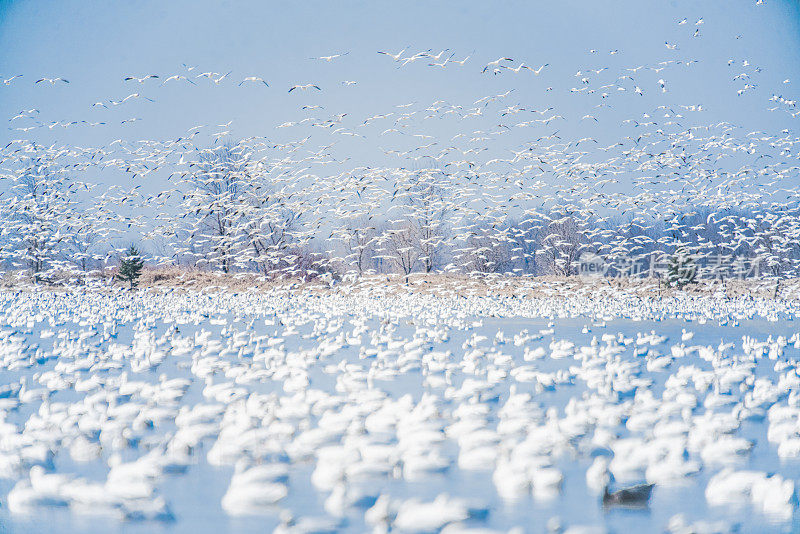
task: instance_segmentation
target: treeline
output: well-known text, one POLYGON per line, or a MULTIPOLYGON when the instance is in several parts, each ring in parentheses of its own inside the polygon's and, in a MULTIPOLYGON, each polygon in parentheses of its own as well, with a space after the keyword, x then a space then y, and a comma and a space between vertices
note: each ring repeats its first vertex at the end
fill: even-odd
MULTIPOLYGON (((255 272, 270 277, 360 276, 373 273, 445 272, 528 275, 578 275, 590 263, 598 264, 600 275, 658 276, 672 257, 686 257, 702 277, 796 276, 800 255, 800 207, 796 201, 766 202, 762 200, 705 202, 694 208, 690 190, 683 204, 667 204, 652 194, 589 196, 585 191, 525 182, 523 173, 508 175, 429 167, 380 169, 362 168, 322 177, 299 169, 297 160, 255 158, 252 146, 245 143, 228 143, 192 152, 196 156, 171 173, 164 188, 148 192, 146 186, 102 188, 88 179, 102 164, 79 152, 35 146, 14 156, 15 165, 3 174, 5 186, 0 201, 0 259, 6 270, 28 270, 41 280, 60 272, 83 276, 114 267, 121 252, 134 241, 151 264, 183 265, 226 273, 255 272)), ((561 168, 555 179, 572 176, 561 168)), ((585 179, 584 166, 572 178, 585 179)))

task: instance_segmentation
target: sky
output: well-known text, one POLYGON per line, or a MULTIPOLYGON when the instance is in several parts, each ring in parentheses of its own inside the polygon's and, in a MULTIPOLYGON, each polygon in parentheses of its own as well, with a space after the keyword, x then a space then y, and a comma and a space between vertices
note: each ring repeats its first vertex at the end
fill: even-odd
MULTIPOLYGON (((108 120, 141 116, 142 124, 134 125, 135 134, 174 135, 196 124, 234 121, 234 128, 244 134, 273 134, 271 126, 296 118, 299 104, 326 103, 337 109, 379 113, 407 99, 433 102, 439 98, 466 103, 511 85, 520 100, 554 102, 559 110, 571 109, 569 88, 580 83, 572 74, 582 67, 636 65, 666 59, 700 59, 699 63, 666 77, 672 97, 694 97, 719 113, 762 105, 723 89, 742 86, 729 80, 738 66, 727 67, 725 59, 746 60, 763 69, 759 85, 795 93, 790 84, 774 84, 796 73, 800 56, 797 2, 766 1, 694 2, 663 1, 555 2, 213 2, 194 1, 113 3, 86 1, 33 1, 0 2, 0 72, 5 79, 20 73, 24 76, 0 87, 0 115, 10 117, 28 106, 42 110, 39 120, 108 120), (397 52, 406 47, 409 52, 450 49, 458 60, 471 55, 464 67, 439 69, 418 61, 400 69, 378 50, 397 52), (186 74, 183 64, 198 67, 191 73, 212 71, 232 74, 218 86, 204 78, 197 88, 179 81, 163 87, 154 79, 142 84, 121 81, 126 76, 186 74), (484 64, 503 55, 536 67, 549 62, 542 76, 504 74, 496 77, 480 72, 484 64), (123 98, 135 91, 156 101, 127 102, 113 110, 90 106, 95 102, 123 98), (289 86, 313 82, 324 89, 318 94, 288 94, 289 86), (236 87, 245 76, 262 76, 271 87, 254 84, 236 87), (70 84, 33 83, 44 76, 69 78, 70 84), (328 63, 308 58, 345 52, 349 54, 328 63), (701 38, 689 39, 700 16, 704 19, 701 38), (679 43, 679 50, 668 50, 664 42, 679 43), (352 86, 340 85, 345 79, 359 82, 352 86), (676 24, 685 17, 689 24, 676 24)), ((639 86, 655 94, 660 73, 650 73, 639 86)), ((113 138, 114 127, 100 133, 113 138)))
MULTIPOLYGON (((782 108, 770 113, 772 95, 795 99, 800 81, 800 6, 799 2, 740 0, 722 2, 641 0, 531 2, 264 2, 146 1, 115 3, 89 1, 4 1, 0 2, 0 82, 18 76, 0 88, 0 142, 23 139, 77 146, 107 146, 116 139, 128 141, 173 139, 200 125, 209 145, 218 131, 231 140, 260 135, 277 144, 311 136, 309 147, 336 142, 335 156, 352 164, 414 166, 414 162, 385 152, 415 148, 430 135, 441 146, 454 136, 506 126, 499 113, 486 113, 466 122, 447 119, 415 123, 409 131, 384 133, 393 118, 364 123, 370 116, 393 113, 395 118, 407 108, 422 110, 438 101, 461 107, 464 112, 484 106, 479 99, 505 93, 495 109, 516 105, 564 116, 533 131, 515 131, 499 152, 555 131, 565 140, 589 136, 609 144, 636 132, 630 118, 645 122, 655 106, 702 105, 697 123, 729 121, 749 130, 794 132, 797 120, 782 108), (427 57, 404 66, 377 51, 402 52, 404 57, 427 50, 459 61, 469 57, 463 65, 429 66, 427 57), (347 113, 340 125, 360 135, 344 136, 304 123, 278 127, 310 117, 324 120, 347 113), (514 59, 506 65, 545 66, 538 76, 529 71, 482 72, 485 64, 502 56, 514 59), (614 82, 627 88, 601 97, 603 85, 614 82), (227 76, 218 82, 196 76, 205 71, 227 76), (125 76, 159 75, 142 83, 124 80, 125 76), (254 81, 238 85, 247 76, 263 77, 270 87, 254 81), (316 84, 317 89, 287 91, 295 84, 316 84), (34 82, 43 77, 68 79, 69 83, 34 82), (182 80, 163 82, 171 75, 188 76, 195 84, 182 80), (329 62, 310 58, 343 54, 329 62), (39 110, 13 120, 22 110, 39 110), (737 94, 748 83, 756 87, 737 94), (660 61, 672 62, 658 71, 660 61)), ((124 177, 102 172, 96 181, 124 181, 124 177)))

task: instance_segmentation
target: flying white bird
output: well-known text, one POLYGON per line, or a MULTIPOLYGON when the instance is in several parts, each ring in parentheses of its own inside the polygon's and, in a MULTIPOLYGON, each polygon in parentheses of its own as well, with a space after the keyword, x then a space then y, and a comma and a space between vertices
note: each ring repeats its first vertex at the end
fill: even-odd
POLYGON ((335 59, 349 54, 349 52, 345 52, 343 53, 330 55, 328 56, 312 57, 308 59, 315 60, 322 60, 328 62, 330 62, 335 59))
POLYGON ((321 91, 320 87, 314 84, 310 84, 299 85, 295 85, 291 87, 288 91, 289 93, 296 89, 305 90, 312 88, 314 88, 321 91))
POLYGON ((140 78, 133 76, 126 76, 123 81, 127 81, 134 80, 140 83, 142 83, 147 80, 150 79, 155 79, 159 78, 159 76, 154 74, 150 74, 143 77, 144 78, 140 78))
POLYGON ((39 79, 34 83, 37 84, 41 82, 48 82, 53 85, 57 82, 70 83, 69 80, 61 78, 62 77, 54 78, 48 78, 44 77, 39 79))
POLYGON ((546 63, 542 65, 539 68, 534 70, 532 68, 531 70, 536 76, 540 75, 544 68, 550 65, 548 64, 550 63, 546 63))
POLYGON ((250 76, 245 78, 237 85, 240 86, 247 82, 260 82, 264 84, 265 86, 269 87, 268 83, 262 78, 260 77, 254 76, 250 76))
POLYGON ((377 53, 386 55, 390 57, 396 61, 400 61, 399 60, 402 55, 407 49, 407 47, 406 47, 396 54, 392 54, 388 52, 382 51, 378 51, 377 53))
POLYGON ((510 58, 506 57, 502 57, 488 63, 487 63, 482 72, 486 72, 490 67, 497 67, 502 63, 500 62, 506 61, 513 62, 514 60, 510 58))
POLYGON ((196 83, 190 79, 185 76, 181 75, 174 75, 167 78, 162 82, 162 86, 171 81, 176 80, 182 79, 194 85, 196 85, 196 83))

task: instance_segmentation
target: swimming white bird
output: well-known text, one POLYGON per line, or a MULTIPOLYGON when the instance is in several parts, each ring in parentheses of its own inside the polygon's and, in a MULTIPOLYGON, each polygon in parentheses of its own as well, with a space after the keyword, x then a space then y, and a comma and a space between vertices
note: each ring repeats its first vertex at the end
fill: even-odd
POLYGON ((613 482, 613 479, 608 469, 610 461, 606 456, 597 456, 586 472, 586 483, 588 488, 594 493, 598 495, 602 494, 603 490, 613 482))
POLYGON ((285 466, 258 466, 248 469, 244 469, 237 471, 232 478, 227 491, 222 499, 222 507, 229 515, 244 515, 262 512, 284 498, 288 495, 288 487, 280 480, 285 480, 287 473, 285 466))
POLYGON ((9 509, 12 513, 24 513, 29 512, 40 506, 66 506, 69 502, 65 491, 72 482, 74 477, 52 473, 48 474, 42 467, 37 465, 30 469, 28 480, 21 480, 12 488, 7 497, 7 502, 9 509))
POLYGON ((332 515, 338 517, 344 516, 350 508, 359 508, 364 509, 371 508, 375 503, 378 497, 376 494, 357 488, 351 486, 344 482, 340 482, 334 488, 329 497, 325 500, 324 507, 327 512, 332 515))
POLYGON ((434 501, 426 503, 416 499, 409 499, 398 506, 396 517, 392 525, 402 530, 413 531, 431 531, 438 530, 451 523, 468 519, 470 515, 467 507, 461 500, 452 498, 444 494, 440 494, 434 501))
POLYGON ((763 473, 755 471, 735 471, 731 469, 726 469, 715 475, 709 482, 705 491, 707 501, 713 505, 733 505, 744 502, 751 502, 764 512, 786 517, 791 515, 793 507, 791 503, 794 498, 795 486, 793 481, 785 479, 779 475, 769 476, 763 473))
POLYGON ((279 515, 282 523, 273 530, 274 534, 304 534, 321 533, 338 532, 343 527, 343 521, 330 518, 331 517, 307 517, 295 518, 293 514, 288 510, 282 510, 279 515))

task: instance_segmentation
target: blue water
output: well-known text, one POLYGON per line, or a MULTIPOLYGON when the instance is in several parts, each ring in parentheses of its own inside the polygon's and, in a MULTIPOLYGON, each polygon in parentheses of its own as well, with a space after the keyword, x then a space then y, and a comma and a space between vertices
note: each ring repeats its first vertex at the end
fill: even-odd
MULTIPOLYGON (((673 515, 683 512, 689 520, 722 520, 743 532, 787 532, 800 530, 797 513, 789 519, 766 516, 750 505, 707 507, 704 494, 707 482, 720 467, 707 467, 681 487, 655 487, 649 507, 641 510, 607 509, 586 489, 585 472, 592 460, 576 447, 572 454, 559 457, 555 464, 565 475, 561 491, 555 499, 542 500, 527 496, 515 501, 505 501, 497 495, 490 471, 462 471, 456 462, 458 447, 454 442, 445 444, 454 462, 446 473, 411 481, 387 476, 357 483, 359 487, 401 499, 416 497, 428 502, 441 493, 465 498, 489 509, 488 515, 464 522, 465 526, 499 529, 522 527, 525 532, 543 532, 549 519, 558 516, 563 525, 600 525, 612 532, 662 532, 673 515)), ((0 528, 4 532, 149 532, 264 532, 278 526, 280 510, 291 510, 295 516, 326 516, 323 506, 327 493, 317 491, 310 482, 314 461, 292 463, 288 497, 263 514, 249 517, 229 517, 220 505, 234 468, 209 466, 205 457, 214 440, 207 439, 193 454, 193 463, 184 474, 164 475, 157 484, 158 494, 167 499, 174 521, 124 521, 112 516, 78 516, 68 508, 39 507, 32 514, 10 514, 4 499, 18 479, 0 480, 0 528)), ((534 365, 546 373, 579 365, 572 357, 524 362, 523 347, 513 346, 512 337, 524 329, 535 335, 552 321, 554 332, 526 345, 531 349, 540 346, 547 348, 552 340, 569 339, 579 347, 606 333, 636 338, 636 333, 653 331, 670 339, 655 349, 669 355, 669 345, 680 344, 681 329, 695 332, 695 337, 684 344, 717 346, 722 342, 735 342, 732 353, 741 353, 742 335, 762 340, 780 335, 789 337, 799 330, 791 315, 783 314, 774 322, 763 318, 741 319, 738 325, 663 316, 651 321, 617 317, 598 326, 596 317, 585 316, 558 318, 492 317, 472 313, 461 318, 466 326, 480 320, 481 326, 449 329, 449 341, 427 345, 426 350, 451 351, 460 357, 463 343, 476 333, 490 338, 479 346, 490 348, 497 331, 504 331, 509 342, 496 348, 514 358, 514 365, 534 365), (586 324, 592 329, 587 334, 580 331, 586 324)), ((179 324, 180 336, 191 336, 201 329, 212 332, 212 339, 228 339, 221 332, 249 330, 258 335, 286 337, 285 345, 288 351, 311 349, 319 343, 312 335, 313 320, 298 325, 297 335, 285 336, 281 325, 264 325, 265 312, 220 308, 195 324, 179 324), (211 319, 226 319, 227 325, 210 324, 211 319)), ((780 460, 775 445, 766 441, 767 420, 744 422, 737 435, 756 441, 754 449, 739 467, 779 474, 800 483, 800 460, 780 460)), ((102 343, 100 334, 84 342, 88 350, 102 352, 109 343, 130 344, 134 330, 147 326, 158 338, 174 326, 145 306, 126 321, 117 321, 117 337, 102 343)), ((42 339, 39 334, 45 329, 73 334, 91 329, 104 330, 96 323, 80 326, 67 311, 63 314, 71 319, 53 326, 44 318, 23 327, 17 325, 11 338, 23 339, 29 353, 52 350, 54 338, 42 339)), ((428 388, 419 369, 388 380, 374 380, 371 385, 396 399, 409 394, 417 402, 425 390, 441 396, 445 405, 454 408, 457 402, 444 399, 441 389, 428 388)), ((104 451, 101 459, 84 463, 73 462, 66 449, 57 451, 48 470, 104 481, 110 451, 104 451)), ((309 368, 310 387, 335 394, 336 376, 323 372, 323 367, 344 360, 369 367, 370 360, 359 360, 359 347, 349 346, 309 368)), ((517 384, 518 391, 530 391, 543 410, 555 406, 561 414, 568 401, 589 391, 583 382, 577 379, 574 384, 559 385, 552 391, 535 392, 529 384, 517 384)), ((136 374, 130 373, 130 379, 157 382, 159 376, 193 378, 189 368, 191 353, 183 356, 170 356, 155 369, 136 374)), ((665 380, 681 365, 693 364, 708 371, 712 366, 695 355, 678 360, 662 372, 642 373, 654 380, 651 390, 659 397, 665 380)), ((9 384, 53 368, 58 359, 48 359, 28 368, 12 371, 0 367, 0 383, 9 384)), ((132 460, 143 453, 148 439, 157 440, 176 428, 169 422, 149 430, 138 445, 131 446, 122 456, 132 460)), ((337 523, 342 532, 361 532, 371 528, 363 522, 364 509, 353 509, 337 523)), ((490 402, 489 422, 497 422, 496 410, 504 403, 515 380, 509 376, 493 388, 498 400, 490 402)), ((38 401, 9 412, 6 420, 22 425, 39 407, 38 401)), ((189 406, 208 401, 202 397, 203 383, 197 379, 180 403, 189 406)), ((399 319, 392 337, 412 338, 416 327, 409 315, 399 319)), ((284 395, 280 383, 270 382, 242 386, 252 391, 284 395)), ((85 394, 68 390, 55 393, 50 402, 73 402, 85 394)), ((778 377, 767 357, 756 367, 756 376, 778 377)), ((367 321, 370 329, 379 329, 383 312, 379 310, 367 321)), ((800 350, 786 346, 783 359, 800 360, 800 350)), ((623 359, 637 359, 633 343, 626 348, 623 359)), ((458 387, 467 376, 457 372, 452 375, 452 385, 458 387)), ((290 304, 278 312, 285 320, 295 314, 290 304)), ((105 373, 117 376, 123 369, 105 373)), ((694 412, 703 413, 702 402, 694 412)), ((621 425, 622 437, 629 432, 621 425)), ((308 302, 298 304, 310 310, 308 302)))

